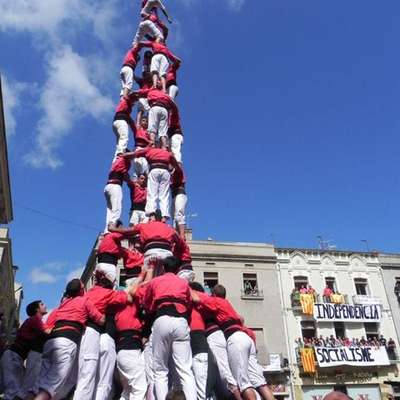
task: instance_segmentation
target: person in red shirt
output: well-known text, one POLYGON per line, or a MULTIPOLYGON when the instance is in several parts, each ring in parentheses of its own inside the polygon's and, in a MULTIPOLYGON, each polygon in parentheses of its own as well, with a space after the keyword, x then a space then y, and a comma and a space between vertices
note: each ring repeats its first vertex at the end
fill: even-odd
POLYGON ((132 93, 125 97, 121 97, 119 102, 116 108, 114 117, 113 126, 113 131, 116 137, 117 141, 116 150, 115 155, 121 154, 125 152, 127 148, 129 139, 129 127, 130 127, 135 137, 136 133, 136 127, 135 123, 131 117, 131 114, 134 103, 138 100, 138 96, 132 93))
POLYGON ((123 157, 127 159, 144 156, 148 162, 150 171, 148 175, 147 184, 147 201, 145 211, 147 216, 154 214, 157 208, 157 201, 158 203, 164 220, 167 220, 170 216, 170 173, 169 171, 170 165, 175 168, 180 168, 176 160, 170 152, 162 148, 148 147, 148 148, 137 150, 134 152, 124 154, 123 157))
POLYGON ((171 107, 169 113, 169 124, 168 135, 170 139, 170 145, 171 151, 178 162, 182 165, 182 145, 184 140, 183 137, 183 132, 181 126, 180 120, 179 111, 175 103, 171 107))
POLYGON ((170 62, 173 63, 181 64, 182 61, 171 52, 166 45, 162 40, 157 40, 152 42, 142 42, 142 46, 151 48, 153 52, 153 55, 151 63, 150 70, 153 76, 153 87, 156 88, 159 80, 161 81, 162 88, 163 92, 167 93, 166 81, 166 77, 170 62))
MULTIPOLYGON (((206 400, 211 398, 211 393, 207 393, 208 362, 208 353, 209 349, 207 341, 205 323, 201 314, 194 306, 192 309, 190 321, 190 335, 193 363, 193 371, 196 383, 197 397, 200 400, 206 400)), ((191 289, 200 292, 205 292, 201 284, 197 282, 192 282, 189 284, 191 289)))
MULTIPOLYGON (((140 120, 135 136, 135 150, 136 150, 148 147, 153 144, 152 143, 150 136, 148 132, 148 120, 147 116, 143 116, 140 120)), ((134 159, 134 166, 135 174, 137 177, 142 174, 148 175, 149 169, 147 161, 145 157, 139 157, 134 159)))
POLYGON ((26 312, 28 317, 17 331, 16 339, 9 349, 5 350, 1 359, 1 366, 3 373, 4 395, 6 399, 13 399, 17 396, 24 399, 31 392, 33 392, 40 369, 43 346, 47 336, 45 330, 42 319, 47 312, 46 306, 42 301, 38 300, 31 303, 26 307, 26 312), (24 369, 24 361, 27 365, 24 369))
MULTIPOLYGON (((146 90, 152 88, 152 77, 150 71, 150 66, 152 55, 152 51, 146 51, 144 54, 143 70, 142 77, 134 76, 134 79, 139 86, 140 89, 146 90)), ((136 120, 139 127, 141 124, 142 118, 144 114, 149 112, 150 108, 147 98, 141 96, 138 100, 138 111, 136 120)), ((147 125, 145 129, 147 130, 147 125)))
POLYGON ((177 85, 177 70, 178 70, 180 66, 180 62, 175 62, 169 65, 166 75, 166 87, 169 95, 174 101, 175 99, 179 93, 179 89, 177 85))
MULTIPOLYGON (((91 399, 96 392, 95 384, 96 382, 96 375, 99 367, 100 349, 100 343, 103 335, 107 335, 107 331, 104 329, 104 325, 100 325, 96 320, 89 320, 84 334, 81 341, 79 353, 79 359, 78 380, 74 396, 74 400, 91 399)), ((107 307, 114 306, 125 305, 131 302, 137 288, 136 286, 129 288, 125 291, 117 291, 113 289, 114 281, 109 280, 107 276, 96 269, 95 281, 95 285, 84 295, 96 308, 101 314, 105 314, 107 307)), ((108 356, 102 359, 102 363, 108 363, 107 357, 113 357, 112 349, 107 349, 101 353, 108 356)), ((102 387, 111 387, 110 383, 102 382, 102 387)))
POLYGON ((174 221, 178 232, 182 239, 186 238, 185 237, 186 221, 186 214, 187 196, 185 187, 186 183, 185 175, 182 167, 173 169, 171 177, 171 193, 173 209, 174 221))
POLYGON ((170 24, 171 22, 172 24, 172 20, 169 15, 166 8, 162 2, 161 0, 143 0, 142 3, 141 17, 144 19, 148 18, 153 14, 157 15, 157 9, 159 8, 165 16, 170 24))
POLYGON ((142 89, 134 93, 141 98, 147 98, 150 107, 149 116, 149 123, 148 130, 150 137, 152 143, 160 142, 162 148, 167 148, 169 121, 169 111, 176 106, 174 102, 169 95, 162 90, 160 84, 158 83, 156 88, 142 89))
POLYGON ((134 73, 137 63, 140 58, 139 54, 142 46, 139 42, 135 47, 129 49, 124 58, 122 67, 120 71, 120 75, 122 87, 121 95, 126 98, 128 98, 133 86, 134 77, 134 73))
MULTIPOLYGON (((136 293, 133 303, 117 307, 115 311, 116 342, 117 360, 117 368, 122 386, 123 390, 121 397, 123 399, 144 399, 147 391, 147 385, 144 360, 142 354, 143 347, 142 344, 142 334, 143 322, 141 318, 141 302, 145 289, 144 287, 140 287, 136 293)), ((142 276, 138 279, 129 280, 125 283, 129 286, 134 282, 137 284, 142 281, 142 276)))
POLYGON ((185 394, 187 400, 197 400, 195 380, 192 371, 192 357, 190 345, 190 333, 188 324, 191 308, 190 288, 187 282, 175 275, 179 267, 179 261, 174 257, 169 257, 164 260, 164 274, 153 279, 147 284, 143 302, 147 314, 155 316, 152 331, 152 348, 156 399, 165 399, 168 392, 169 359, 173 362, 178 376, 179 382, 185 394))
POLYGON ((174 248, 181 246, 182 240, 174 229, 163 221, 160 210, 157 210, 150 218, 148 222, 139 224, 129 228, 115 227, 110 228, 110 231, 132 236, 138 235, 144 252, 144 265, 146 269, 150 262, 157 259, 162 260, 173 255, 174 248))
POLYGON ((130 226, 133 226, 143 222, 146 222, 147 218, 145 212, 146 203, 147 199, 147 179, 145 174, 140 174, 137 179, 133 180, 132 179, 127 182, 128 186, 130 190, 131 203, 130 220, 130 226))
POLYGON ((106 214, 106 222, 105 233, 107 233, 109 224, 111 223, 115 224, 120 219, 122 211, 122 196, 123 198, 122 185, 123 181, 127 181, 130 179, 128 171, 129 171, 131 164, 130 159, 122 156, 123 155, 118 155, 111 165, 111 169, 109 173, 107 183, 104 189, 104 193, 106 200, 107 211, 106 214))
POLYGON ((40 389, 34 400, 48 400, 57 396, 64 388, 68 381, 69 377, 72 372, 78 352, 78 347, 87 322, 90 318, 98 324, 104 324, 105 318, 98 310, 88 298, 84 296, 84 288, 82 282, 78 279, 74 279, 67 284, 63 300, 60 306, 54 310, 49 316, 45 325, 47 331, 50 335, 50 339, 46 341, 44 348, 41 368, 38 385, 40 389))
POLYGON ((194 302, 200 304, 206 310, 214 315, 218 324, 223 331, 227 341, 227 350, 230 368, 240 390, 243 400, 256 400, 256 394, 253 388, 249 375, 249 356, 251 351, 252 341, 248 335, 243 330, 242 319, 226 298, 226 289, 221 285, 216 285, 213 289, 213 296, 209 296, 202 293, 192 292, 192 298, 194 302))

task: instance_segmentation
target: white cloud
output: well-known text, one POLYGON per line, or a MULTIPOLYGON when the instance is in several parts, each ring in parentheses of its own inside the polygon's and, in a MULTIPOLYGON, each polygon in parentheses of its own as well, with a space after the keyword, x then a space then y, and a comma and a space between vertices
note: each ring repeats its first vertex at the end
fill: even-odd
POLYGON ((92 83, 88 64, 86 59, 74 52, 70 46, 65 46, 52 54, 49 61, 47 82, 41 95, 39 107, 43 110, 43 115, 38 124, 38 132, 35 142, 35 147, 26 157, 26 161, 36 168, 50 167, 54 169, 60 166, 62 162, 55 152, 60 145, 63 138, 68 135, 76 122, 84 116, 89 115, 95 118, 100 118, 112 111, 113 105, 112 101, 101 93, 99 89, 92 83))
POLYGON ((30 277, 32 281, 32 283, 37 284, 42 283, 46 283, 50 284, 56 282, 58 279, 56 275, 52 273, 47 271, 46 268, 40 267, 35 267, 37 268, 33 268, 30 274, 30 277))
MULTIPOLYGON (((229 10, 237 12, 240 11, 243 6, 245 2, 245 0, 214 0, 214 2, 223 3, 226 5, 229 10)), ((187 7, 191 7, 197 3, 201 3, 205 0, 180 0, 181 3, 187 7)))
POLYGON ((241 10, 245 2, 245 0, 227 0, 228 7, 233 11, 237 12, 241 10))
POLYGON ((84 268, 85 267, 79 267, 69 272, 67 276, 66 275, 66 280, 67 282, 71 280, 76 278, 80 278, 83 272, 84 268))
POLYGON ((17 123, 15 115, 20 104, 21 96, 27 88, 27 84, 20 82, 12 81, 7 78, 3 74, 2 79, 2 87, 4 107, 5 118, 6 128, 6 132, 8 137, 15 135, 17 123))

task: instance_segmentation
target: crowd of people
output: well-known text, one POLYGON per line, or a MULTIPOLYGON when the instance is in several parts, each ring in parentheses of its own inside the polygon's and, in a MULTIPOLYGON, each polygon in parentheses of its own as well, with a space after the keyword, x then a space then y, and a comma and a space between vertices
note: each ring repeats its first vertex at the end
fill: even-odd
POLYGON ((386 339, 383 335, 365 338, 363 335, 361 339, 355 338, 351 339, 347 337, 336 337, 332 335, 324 337, 321 335, 318 337, 305 338, 300 338, 296 339, 296 345, 297 349, 315 347, 360 347, 367 346, 377 348, 381 347, 385 347, 388 353, 389 359, 393 360, 396 359, 396 346, 395 342, 392 338, 386 339))
MULTIPOLYGON (((318 295, 316 291, 312 286, 308 284, 309 285, 303 285, 299 288, 293 288, 291 295, 292 305, 295 306, 301 306, 301 294, 308 294, 313 295, 314 301, 318 301, 318 295)), ((333 303, 344 302, 344 298, 342 294, 327 284, 322 293, 322 299, 324 303, 333 303)))
POLYGON ((273 400, 273 395, 267 385, 256 356, 255 335, 226 298, 225 287, 217 284, 209 295, 194 279, 190 251, 184 237, 186 196, 182 157, 183 134, 176 99, 178 94, 177 73, 182 61, 167 48, 168 28, 161 18, 160 11, 172 22, 167 10, 161 0, 142 0, 139 25, 131 46, 126 55, 120 72, 122 87, 113 122, 113 129, 117 140, 115 153, 104 192, 107 204, 106 227, 97 249, 97 261, 93 278, 94 286, 86 291, 80 279, 73 279, 67 284, 60 304, 47 316, 47 310, 42 301, 31 302, 26 309, 28 317, 18 330, 16 340, 2 353, 1 370, 5 400, 28 399, 42 400, 72 398, 76 400, 102 400, 118 398, 122 400, 206 399, 273 400), (124 227, 120 219, 122 210, 122 185, 125 181, 131 191, 131 212, 129 226, 124 227), (127 272, 126 290, 116 290, 117 267, 121 259, 127 272), (142 73, 139 78, 135 73, 144 47, 142 73), (129 150, 129 129, 134 134, 135 150, 129 150), (138 106, 136 118, 131 115, 136 102, 138 106))

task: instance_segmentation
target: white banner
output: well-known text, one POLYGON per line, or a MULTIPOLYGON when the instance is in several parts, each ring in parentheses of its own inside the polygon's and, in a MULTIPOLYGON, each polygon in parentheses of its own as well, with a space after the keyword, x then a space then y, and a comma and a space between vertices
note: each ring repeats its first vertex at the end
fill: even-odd
POLYGON ((319 367, 331 367, 343 365, 356 366, 379 366, 390 365, 387 353, 385 347, 380 347, 378 348, 365 346, 363 347, 338 347, 334 348, 322 347, 315 347, 315 352, 319 367))
POLYGON ((323 303, 316 303, 314 306, 314 318, 318 321, 332 321, 355 322, 379 322, 381 319, 381 306, 378 304, 358 305, 323 303))

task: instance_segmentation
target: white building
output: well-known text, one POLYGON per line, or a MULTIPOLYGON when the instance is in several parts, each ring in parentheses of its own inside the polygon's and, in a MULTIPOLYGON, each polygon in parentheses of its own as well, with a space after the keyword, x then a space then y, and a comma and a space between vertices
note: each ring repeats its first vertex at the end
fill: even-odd
MULTIPOLYGON (((387 381, 399 381, 397 361, 389 361, 386 353, 381 356, 385 358, 384 366, 370 365, 378 363, 378 356, 364 362, 354 362, 351 357, 342 356, 334 358, 336 353, 325 359, 319 355, 316 365, 316 374, 306 374, 298 354, 296 340, 322 336, 327 337, 368 338, 383 336, 387 339, 393 338, 398 347, 398 341, 390 307, 386 294, 378 254, 337 251, 307 250, 283 248, 276 248, 277 264, 282 290, 283 312, 286 323, 289 348, 289 362, 292 375, 293 390, 296 400, 319 400, 334 387, 348 392, 349 396, 356 400, 374 400, 389 399, 388 395, 392 393, 392 388, 387 381), (309 284, 316 290, 315 302, 322 303, 333 300, 323 299, 322 293, 327 285, 343 296, 344 303, 351 306, 339 308, 345 311, 336 315, 337 321, 333 322, 331 317, 326 321, 316 320, 315 315, 304 315, 298 300, 298 292, 293 293, 294 288, 298 289, 309 284), (378 305, 382 318, 373 322, 358 322, 362 317, 361 313, 354 317, 357 322, 348 322, 350 310, 355 310, 354 305, 369 304, 378 305), (350 366, 351 361, 356 365, 350 366), (334 363, 339 358, 340 362, 334 363)), ((336 307, 331 304, 327 307, 336 307)), ((376 352, 381 352, 380 347, 376 352)))

